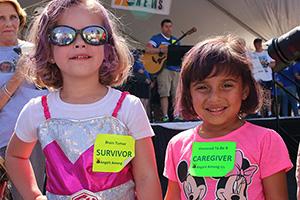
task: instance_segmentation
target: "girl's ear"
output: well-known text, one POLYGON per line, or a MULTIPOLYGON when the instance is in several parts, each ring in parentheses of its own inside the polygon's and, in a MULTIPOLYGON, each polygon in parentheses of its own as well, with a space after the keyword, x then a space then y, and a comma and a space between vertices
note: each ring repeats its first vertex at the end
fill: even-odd
POLYGON ((246 86, 246 88, 245 86, 242 92, 242 99, 243 101, 246 100, 249 94, 249 90, 250 92, 249 87, 250 86, 246 86))

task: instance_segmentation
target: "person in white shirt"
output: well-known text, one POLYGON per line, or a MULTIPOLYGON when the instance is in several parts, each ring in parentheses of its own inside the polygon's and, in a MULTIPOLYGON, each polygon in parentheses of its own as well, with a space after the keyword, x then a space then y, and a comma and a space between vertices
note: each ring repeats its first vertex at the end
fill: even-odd
POLYGON ((275 61, 269 56, 267 51, 263 49, 262 43, 262 39, 258 38, 256 38, 253 43, 255 48, 255 51, 251 54, 253 66, 253 74, 256 80, 259 82, 263 89, 263 105, 261 110, 260 113, 263 117, 268 117, 272 115, 271 109, 272 105, 271 91, 272 89, 273 82, 272 73, 272 69, 275 65, 275 61))

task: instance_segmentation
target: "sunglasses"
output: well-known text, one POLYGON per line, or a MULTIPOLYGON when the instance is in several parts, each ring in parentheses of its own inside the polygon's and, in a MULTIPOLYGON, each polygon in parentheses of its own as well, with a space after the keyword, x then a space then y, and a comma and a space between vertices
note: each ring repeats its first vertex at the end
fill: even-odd
POLYGON ((88 26, 80 30, 78 30, 72 27, 64 25, 60 25, 55 27, 50 31, 49 38, 50 42, 54 45, 59 46, 66 46, 71 44, 75 41, 78 34, 80 34, 82 38, 87 44, 95 46, 103 45, 107 43, 108 41, 108 35, 107 30, 103 27, 94 25, 88 26))

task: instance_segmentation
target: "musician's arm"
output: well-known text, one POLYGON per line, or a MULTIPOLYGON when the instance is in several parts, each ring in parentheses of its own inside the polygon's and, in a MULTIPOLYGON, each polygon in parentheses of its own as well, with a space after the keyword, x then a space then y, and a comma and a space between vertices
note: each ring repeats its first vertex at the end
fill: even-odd
POLYGON ((155 54, 161 53, 161 49, 159 48, 154 47, 151 43, 147 43, 145 51, 146 53, 155 54))
POLYGON ((155 54, 163 53, 167 53, 168 51, 168 47, 164 45, 160 45, 158 48, 154 47, 151 43, 148 43, 145 50, 146 53, 155 54))

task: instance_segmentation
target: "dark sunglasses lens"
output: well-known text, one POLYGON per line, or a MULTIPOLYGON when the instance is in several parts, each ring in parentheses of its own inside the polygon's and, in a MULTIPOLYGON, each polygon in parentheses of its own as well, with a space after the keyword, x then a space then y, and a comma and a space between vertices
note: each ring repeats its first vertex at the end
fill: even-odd
POLYGON ((93 45, 102 45, 106 43, 107 41, 107 34, 104 28, 100 27, 88 27, 84 29, 82 33, 83 38, 88 44, 93 45))
POLYGON ((76 32, 72 29, 68 27, 57 27, 53 29, 50 34, 50 39, 53 44, 56 45, 62 46, 71 44, 75 39, 76 35, 76 32))

